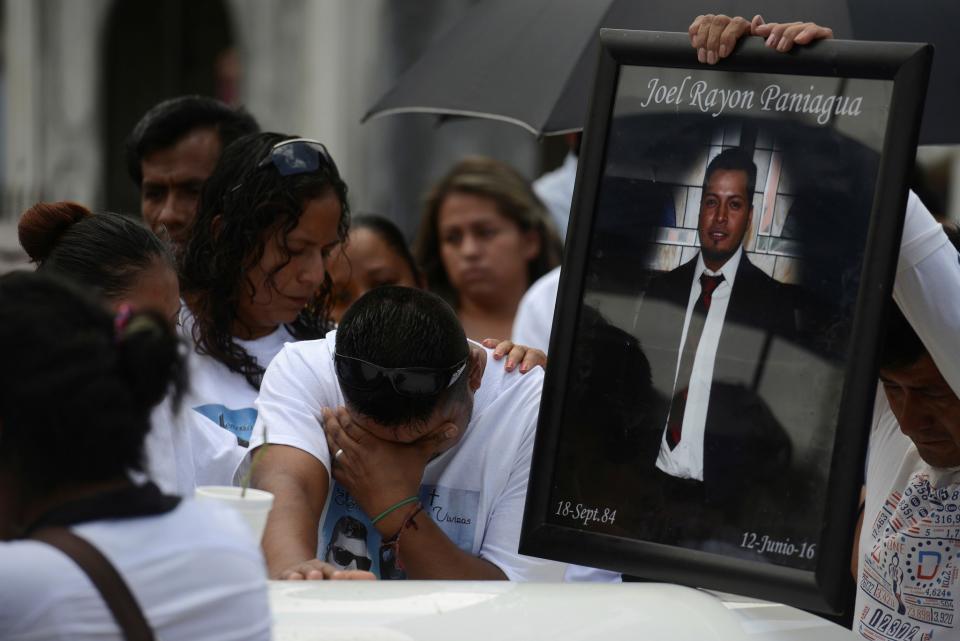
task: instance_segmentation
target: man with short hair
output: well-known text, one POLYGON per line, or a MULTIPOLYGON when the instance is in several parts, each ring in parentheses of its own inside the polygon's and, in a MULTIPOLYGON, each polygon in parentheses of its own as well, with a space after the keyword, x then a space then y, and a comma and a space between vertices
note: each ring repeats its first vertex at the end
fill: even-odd
POLYGON ((271 443, 253 470, 253 484, 276 495, 263 543, 271 576, 278 578, 333 578, 334 570, 315 557, 333 535, 333 524, 346 515, 361 521, 371 534, 371 547, 380 549, 372 571, 383 578, 492 579, 530 580, 545 563, 517 553, 543 375, 541 368, 522 376, 495 365, 491 351, 471 350, 455 312, 437 295, 404 287, 379 287, 357 300, 324 340, 289 343, 268 367, 257 402, 258 414, 251 450, 262 442, 265 427, 271 443))
POLYGON ((214 99, 200 96, 182 96, 161 102, 149 109, 134 128, 126 142, 125 154, 128 173, 140 191, 142 217, 157 234, 165 232, 178 247, 185 245, 185 235, 194 218, 202 185, 212 173, 223 149, 240 136, 259 131, 259 126, 251 115, 241 109, 234 109, 214 99))
POLYGON ((925 639, 950 638, 957 632, 957 580, 960 568, 960 399, 945 379, 913 328, 897 307, 891 306, 880 373, 882 389, 878 390, 866 469, 865 504, 856 560, 859 567, 854 629, 865 639, 925 639))

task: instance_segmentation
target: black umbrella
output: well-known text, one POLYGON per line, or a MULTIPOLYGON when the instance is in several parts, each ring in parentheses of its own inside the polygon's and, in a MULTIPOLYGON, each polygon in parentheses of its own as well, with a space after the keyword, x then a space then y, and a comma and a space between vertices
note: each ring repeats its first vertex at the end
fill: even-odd
POLYGON ((960 95, 960 69, 954 62, 960 55, 960 45, 953 37, 951 16, 960 16, 957 0, 926 0, 922 3, 906 3, 901 0, 782 0, 771 2, 729 0, 483 0, 472 7, 457 24, 435 41, 427 51, 367 113, 363 120, 390 114, 415 113, 496 119, 521 126, 536 135, 554 135, 583 128, 598 50, 598 29, 604 27, 685 32, 694 17, 707 12, 750 17, 760 12, 767 21, 809 20, 832 27, 837 38, 931 42, 938 45, 920 138, 922 144, 960 142, 960 122, 953 113, 960 95))
MULTIPOLYGON (((733 16, 756 14, 757 3, 744 1, 670 0, 663 2, 651 0, 484 0, 471 7, 461 20, 431 45, 423 56, 402 75, 395 86, 376 103, 363 119, 402 113, 424 113, 445 116, 467 116, 502 120, 522 127, 537 135, 552 135, 582 129, 598 53, 598 30, 602 27, 673 31, 685 31, 698 14, 723 12, 733 16)), ((832 26, 838 35, 849 32, 849 19, 844 3, 833 0, 781 0, 771 5, 767 21, 803 18, 832 26)))
POLYGON ((952 30, 960 15, 960 4, 955 0, 924 0, 920 2, 906 2, 902 0, 848 0, 851 22, 853 26, 853 37, 864 40, 907 42, 929 42, 936 46, 918 144, 960 144, 960 120, 957 116, 957 105, 960 98, 960 44, 952 30))

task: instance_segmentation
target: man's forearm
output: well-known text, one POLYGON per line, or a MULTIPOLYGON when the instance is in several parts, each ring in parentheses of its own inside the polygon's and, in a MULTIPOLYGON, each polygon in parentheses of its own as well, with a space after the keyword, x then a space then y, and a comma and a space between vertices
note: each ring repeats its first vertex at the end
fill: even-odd
MULTIPOLYGON (((402 531, 396 551, 408 579, 481 580, 507 580, 506 575, 496 565, 465 552, 455 545, 427 514, 422 512, 413 519, 417 527, 407 527, 402 531)), ((391 527, 384 527, 381 532, 385 539, 391 536, 401 527, 403 522, 391 521, 391 527)))
POLYGON ((270 577, 275 578, 293 565, 315 558, 317 543, 317 528, 329 488, 328 476, 324 465, 311 454, 296 447, 279 444, 273 444, 263 451, 259 461, 253 465, 251 486, 270 492, 274 495, 274 502, 267 523, 262 544, 270 577))
POLYGON ((277 473, 254 479, 254 484, 257 488, 271 492, 275 498, 267 523, 262 543, 270 577, 278 578, 280 573, 291 566, 306 560, 315 558, 317 546, 317 531, 322 505, 315 505, 316 501, 312 499, 297 480, 285 474, 277 473))

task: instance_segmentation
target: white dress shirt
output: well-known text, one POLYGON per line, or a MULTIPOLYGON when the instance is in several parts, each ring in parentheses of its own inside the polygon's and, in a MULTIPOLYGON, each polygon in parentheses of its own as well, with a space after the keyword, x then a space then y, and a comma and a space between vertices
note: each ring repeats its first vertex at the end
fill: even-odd
POLYGON ((692 367, 679 443, 671 450, 666 439, 666 426, 661 441, 661 446, 656 465, 661 470, 674 477, 703 480, 703 454, 705 426, 716 353, 736 275, 743 252, 742 246, 717 272, 707 269, 699 252, 689 296, 678 354, 674 387, 694 307, 701 294, 700 275, 706 273, 709 277, 722 275, 724 279, 712 294, 711 302, 692 367))

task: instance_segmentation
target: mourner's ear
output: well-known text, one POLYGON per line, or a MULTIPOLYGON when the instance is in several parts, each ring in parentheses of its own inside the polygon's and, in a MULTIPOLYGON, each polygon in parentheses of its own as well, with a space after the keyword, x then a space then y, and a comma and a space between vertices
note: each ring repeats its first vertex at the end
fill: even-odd
POLYGON ((211 235, 213 239, 218 239, 222 229, 222 215, 217 213, 211 220, 211 235))
POLYGON ((468 360, 468 383, 471 391, 475 392, 480 388, 483 375, 486 366, 487 356, 486 351, 482 349, 475 349, 471 344, 470 354, 468 360))

